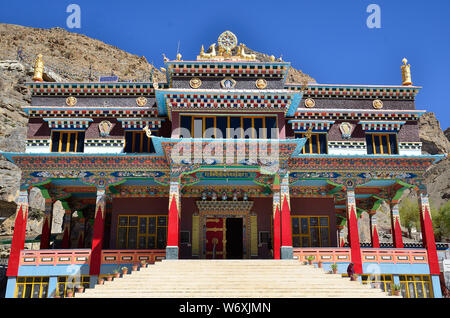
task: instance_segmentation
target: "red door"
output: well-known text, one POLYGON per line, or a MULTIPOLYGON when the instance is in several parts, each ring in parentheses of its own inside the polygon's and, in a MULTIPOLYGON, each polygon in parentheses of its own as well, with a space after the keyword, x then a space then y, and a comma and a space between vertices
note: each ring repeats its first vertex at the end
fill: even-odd
POLYGON ((226 253, 225 245, 226 243, 225 230, 226 232, 225 225, 225 218, 207 218, 206 223, 206 258, 210 259, 214 258, 214 253, 216 259, 225 259, 226 257, 225 253, 226 253))

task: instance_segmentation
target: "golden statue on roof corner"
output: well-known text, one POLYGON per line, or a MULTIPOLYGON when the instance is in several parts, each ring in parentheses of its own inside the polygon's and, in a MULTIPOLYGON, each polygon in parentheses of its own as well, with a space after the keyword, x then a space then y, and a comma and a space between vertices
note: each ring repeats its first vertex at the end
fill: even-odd
POLYGON ((44 64, 42 57, 43 57, 42 54, 38 54, 38 55, 35 61, 34 70, 34 74, 32 80, 35 81, 43 82, 44 64))
POLYGON ((402 74, 402 85, 407 86, 411 86, 412 84, 411 74, 411 70, 410 69, 411 65, 406 63, 408 62, 406 58, 405 57, 402 61, 404 65, 401 66, 402 74))

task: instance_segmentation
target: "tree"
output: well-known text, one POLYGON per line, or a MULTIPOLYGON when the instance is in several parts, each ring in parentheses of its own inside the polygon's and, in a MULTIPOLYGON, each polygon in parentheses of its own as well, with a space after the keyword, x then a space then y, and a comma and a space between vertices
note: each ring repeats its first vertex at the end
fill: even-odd
POLYGON ((444 204, 441 205, 439 210, 432 211, 433 219, 433 228, 436 240, 441 241, 450 239, 450 200, 444 204))
POLYGON ((419 229, 420 225, 419 206, 417 201, 415 202, 408 198, 405 198, 400 204, 399 211, 401 223, 402 226, 407 229, 408 233, 408 237, 411 238, 411 232, 412 228, 419 229))

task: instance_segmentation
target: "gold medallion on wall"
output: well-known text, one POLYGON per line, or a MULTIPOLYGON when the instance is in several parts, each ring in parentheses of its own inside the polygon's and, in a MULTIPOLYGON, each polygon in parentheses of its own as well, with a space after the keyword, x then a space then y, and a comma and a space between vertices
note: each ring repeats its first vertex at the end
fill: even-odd
POLYGON ((147 103, 147 98, 146 98, 142 96, 140 98, 139 96, 136 100, 136 103, 137 105, 143 107, 141 106, 145 106, 147 103))
POLYGON ((191 88, 195 88, 194 89, 198 88, 202 85, 202 81, 198 78, 195 77, 191 79, 189 83, 190 83, 191 88))
POLYGON ((311 98, 307 98, 304 103, 305 107, 310 108, 314 107, 315 105, 315 100, 311 98))
POLYGON ((77 103, 77 99, 75 97, 71 96, 69 97, 67 97, 66 100, 66 104, 69 106, 73 106, 77 103))
POLYGON ((377 99, 373 101, 373 106, 375 109, 379 109, 383 108, 383 102, 381 100, 377 99))
POLYGON ((267 81, 264 79, 258 79, 255 84, 258 89, 263 89, 267 87, 267 81))

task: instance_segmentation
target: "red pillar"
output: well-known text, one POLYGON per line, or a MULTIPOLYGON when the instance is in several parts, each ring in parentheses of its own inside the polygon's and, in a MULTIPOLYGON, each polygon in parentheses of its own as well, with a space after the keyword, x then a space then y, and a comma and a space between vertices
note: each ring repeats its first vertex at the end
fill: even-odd
POLYGON ((439 275, 440 271, 435 241, 432 222, 431 215, 431 211, 427 194, 421 192, 420 197, 420 215, 422 227, 421 226, 423 241, 423 245, 427 250, 429 267, 431 275, 439 275))
POLYGON ((379 238, 377 230, 377 225, 376 216, 377 215, 373 214, 370 216, 371 226, 371 232, 372 244, 372 248, 380 248, 379 238))
POLYGON ((176 197, 172 197, 171 199, 168 218, 168 233, 167 246, 174 247, 179 247, 179 216, 176 197))
POLYGON ((28 190, 24 190, 19 192, 19 197, 17 201, 17 205, 13 238, 12 237, 11 248, 6 275, 9 277, 17 276, 19 267, 20 259, 20 253, 24 248, 25 241, 26 235, 27 215, 28 211, 28 190))
MULTIPOLYGON (((52 215, 53 203, 51 198, 45 198, 45 212, 42 229, 40 243, 40 249, 49 249, 51 230, 51 219, 52 215)), ((46 190, 42 190, 43 193, 46 192, 48 196, 48 193, 46 190)), ((45 194, 44 197, 46 196, 45 194)))
POLYGON ((96 208, 95 217, 94 230, 93 234, 91 251, 90 270, 89 275, 99 275, 101 266, 101 258, 103 242, 104 227, 105 215, 105 207, 106 205, 105 190, 100 188, 97 192, 96 208))
POLYGON ((347 190, 347 208, 348 222, 349 242, 351 249, 351 260, 354 265, 354 269, 356 274, 362 274, 362 262, 360 248, 359 235, 357 222, 356 211, 356 205, 355 194, 353 190, 347 190))
POLYGON ((402 233, 400 224, 399 207, 397 203, 391 203, 391 220, 392 228, 393 240, 393 244, 394 248, 404 248, 403 240, 402 239, 402 233))
POLYGON ((281 246, 292 247, 292 232, 291 217, 289 205, 287 201, 287 197, 285 196, 282 198, 283 202, 281 213, 281 246))
POLYGON ((280 217, 280 213, 278 205, 276 205, 276 208, 273 219, 274 229, 273 253, 274 259, 280 259, 281 241, 281 230, 280 217))

